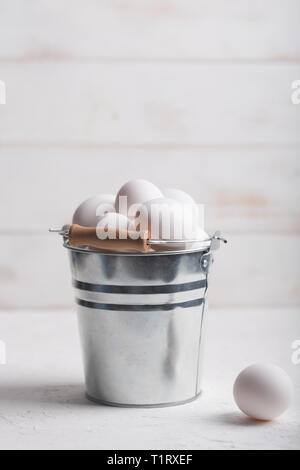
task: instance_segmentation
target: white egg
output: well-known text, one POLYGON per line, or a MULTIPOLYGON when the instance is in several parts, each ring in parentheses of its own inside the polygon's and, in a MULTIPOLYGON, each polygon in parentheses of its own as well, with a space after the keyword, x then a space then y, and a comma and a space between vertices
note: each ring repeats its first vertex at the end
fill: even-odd
MULTIPOLYGON (((192 237, 190 237, 198 241, 191 243, 186 243, 185 246, 186 249, 194 249, 199 248, 203 246, 203 244, 202 242, 206 241, 210 238, 208 234, 200 227, 196 227, 196 228, 192 237)), ((208 248, 210 242, 207 242, 207 246, 208 248)), ((204 245, 205 246, 206 248, 206 245, 204 245)))
POLYGON ((200 240, 198 241, 203 241, 209 239, 209 235, 200 227, 197 227, 195 233, 195 239, 200 240))
POLYGON ((236 403, 240 410, 250 417, 259 420, 271 420, 281 415, 289 406, 291 402, 293 393, 293 386, 291 380, 284 370, 277 366, 272 364, 255 364, 248 367, 241 372, 237 378, 234 385, 234 396, 236 403))
POLYGON ((195 200, 187 193, 181 190, 174 188, 165 188, 167 189, 163 189, 163 191, 164 197, 175 200, 183 204, 196 204, 195 200))
MULTIPOLYGON (((191 213, 185 214, 185 206, 174 200, 166 198, 158 198, 151 200, 140 206, 139 211, 140 215, 138 219, 142 231, 147 230, 151 233, 151 240, 184 240, 190 238, 191 234, 188 230, 193 223, 191 213)), ((185 243, 176 244, 172 243, 168 244, 162 244, 152 245, 152 248, 157 251, 168 250, 176 250, 185 249, 185 243)))
POLYGON ((205 225, 204 224, 204 204, 197 204, 193 198, 187 193, 181 190, 174 188, 167 188, 163 190, 163 193, 166 198, 175 200, 182 204, 188 206, 193 212, 193 218, 195 222, 201 226, 205 225))
POLYGON ((106 214, 104 213, 113 212, 115 209, 114 203, 115 201, 115 196, 111 194, 100 194, 89 198, 80 204, 74 213, 72 223, 87 227, 96 227, 101 218, 106 214))
POLYGON ((133 217, 136 215, 137 204, 138 205, 145 203, 146 201, 161 197, 162 197, 162 193, 155 185, 148 181, 140 179, 132 180, 123 185, 120 189, 116 197, 115 203, 116 211, 128 216, 133 217))
POLYGON ((110 213, 108 213, 103 217, 102 217, 98 224, 98 226, 111 228, 117 228, 126 230, 130 226, 131 222, 127 217, 121 214, 114 212, 110 213))

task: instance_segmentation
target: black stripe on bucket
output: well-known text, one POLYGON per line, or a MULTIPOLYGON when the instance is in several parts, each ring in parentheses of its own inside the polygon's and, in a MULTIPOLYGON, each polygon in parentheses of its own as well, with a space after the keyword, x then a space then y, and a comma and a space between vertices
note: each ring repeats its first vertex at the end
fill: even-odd
POLYGON ((169 285, 135 286, 107 285, 101 285, 83 282, 73 279, 73 286, 78 289, 83 290, 94 292, 106 293, 119 294, 147 294, 174 293, 206 288, 207 284, 206 279, 198 281, 186 283, 169 285))
POLYGON ((99 303, 87 301, 82 299, 76 298, 76 303, 81 306, 94 309, 106 310, 119 311, 150 311, 173 310, 177 308, 189 308, 202 305, 204 300, 203 298, 178 303, 164 304, 148 305, 150 304, 142 305, 128 305, 99 303))

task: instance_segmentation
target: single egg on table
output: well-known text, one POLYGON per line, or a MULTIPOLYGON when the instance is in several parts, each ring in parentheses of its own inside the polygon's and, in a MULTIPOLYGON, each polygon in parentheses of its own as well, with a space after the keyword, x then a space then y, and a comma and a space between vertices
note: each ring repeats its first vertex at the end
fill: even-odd
POLYGON ((115 196, 111 194, 100 194, 91 197, 82 202, 78 207, 74 213, 72 223, 80 225, 86 227, 96 227, 98 223, 101 219, 106 213, 115 211, 115 207, 114 204, 115 200, 115 196))
POLYGON ((293 385, 290 378, 284 370, 277 366, 272 364, 254 364, 243 370, 236 379, 233 392, 235 401, 240 410, 253 419, 267 421, 274 419, 282 414, 289 406, 292 400, 293 392, 293 385))
POLYGON ((136 215, 137 206, 146 202, 146 201, 161 197, 162 195, 160 189, 150 182, 146 180, 140 179, 136 179, 128 182, 121 187, 116 197, 115 201, 115 205, 117 212, 133 217, 136 215))

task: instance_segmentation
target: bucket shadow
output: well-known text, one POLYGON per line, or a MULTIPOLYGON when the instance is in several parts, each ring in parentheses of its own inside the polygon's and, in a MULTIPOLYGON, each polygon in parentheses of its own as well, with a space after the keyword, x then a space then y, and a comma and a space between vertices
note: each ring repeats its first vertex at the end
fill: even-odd
POLYGON ((101 406, 90 401, 86 398, 84 384, 27 384, 0 385, 0 405, 6 402, 11 404, 13 403, 21 405, 40 404, 53 404, 65 406, 72 405, 86 407, 97 407, 101 406))

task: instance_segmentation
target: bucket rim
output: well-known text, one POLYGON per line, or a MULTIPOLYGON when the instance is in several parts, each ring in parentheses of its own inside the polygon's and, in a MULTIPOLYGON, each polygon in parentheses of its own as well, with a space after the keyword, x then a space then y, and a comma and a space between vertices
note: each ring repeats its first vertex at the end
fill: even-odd
POLYGON ((211 242, 203 242, 201 246, 193 248, 182 250, 156 251, 144 253, 134 252, 120 252, 102 251, 90 248, 79 247, 71 246, 68 242, 64 242, 63 245, 66 248, 71 251, 76 252, 88 254, 95 254, 107 256, 135 257, 171 256, 177 255, 182 255, 194 253, 201 253, 208 252, 210 248, 211 242))

